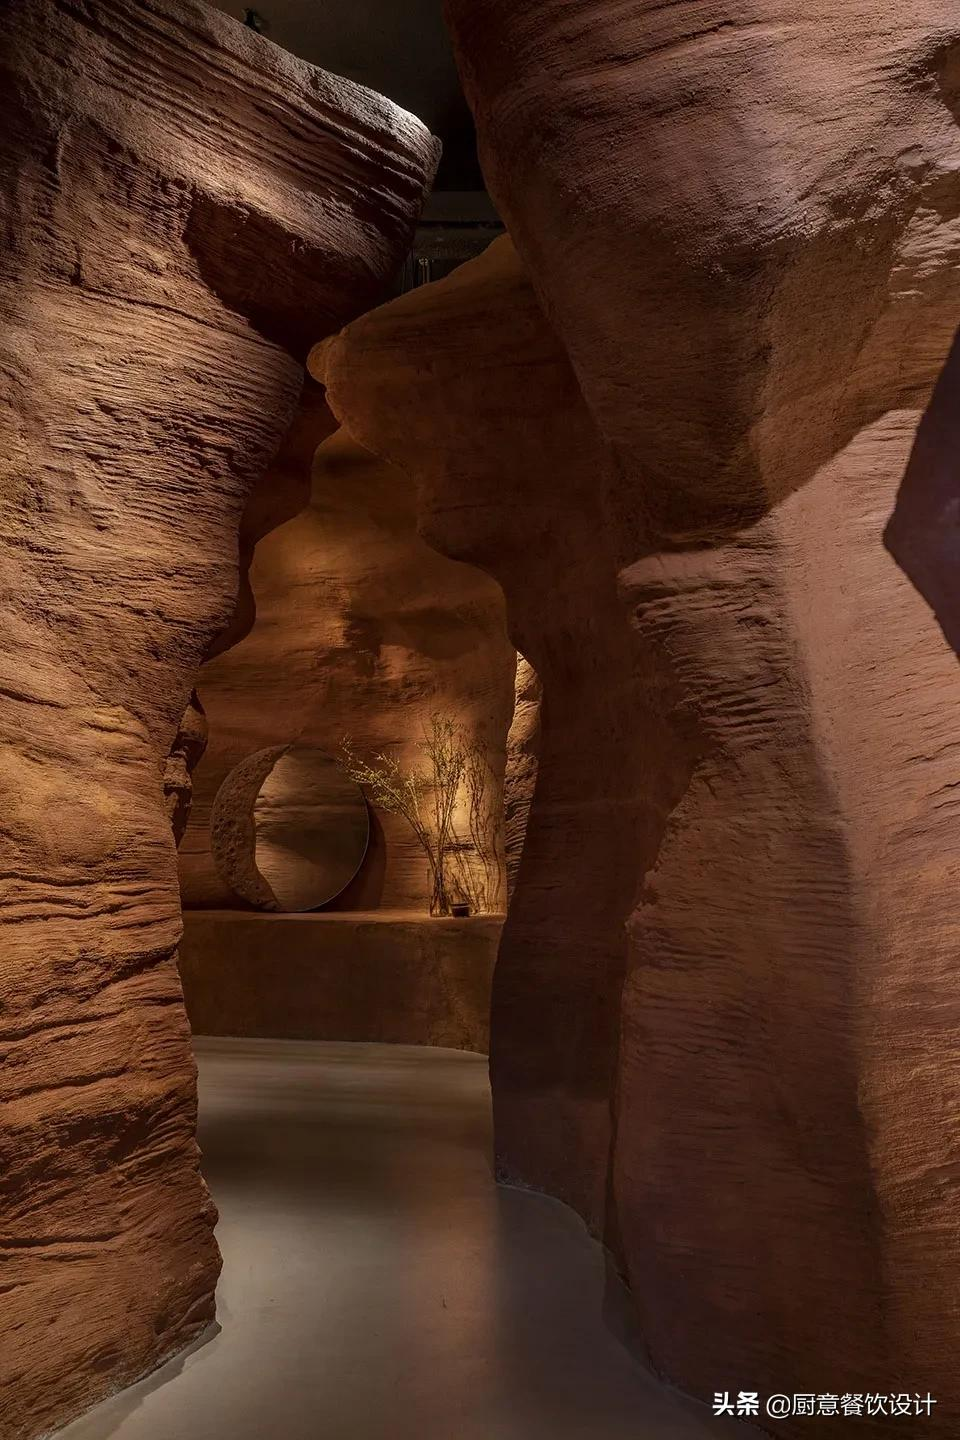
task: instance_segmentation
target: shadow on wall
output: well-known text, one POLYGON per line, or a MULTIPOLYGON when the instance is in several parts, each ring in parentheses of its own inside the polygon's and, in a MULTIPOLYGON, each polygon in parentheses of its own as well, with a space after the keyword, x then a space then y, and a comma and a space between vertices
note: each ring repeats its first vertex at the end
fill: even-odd
POLYGON ((325 908, 329 912, 373 911, 382 907, 387 859, 387 843, 381 819, 375 810, 369 809, 369 833, 366 853, 358 872, 350 882, 325 908))
POLYGON ((960 334, 959 330, 921 421, 890 520, 884 533, 884 542, 893 559, 930 606, 952 651, 960 657, 960 334))

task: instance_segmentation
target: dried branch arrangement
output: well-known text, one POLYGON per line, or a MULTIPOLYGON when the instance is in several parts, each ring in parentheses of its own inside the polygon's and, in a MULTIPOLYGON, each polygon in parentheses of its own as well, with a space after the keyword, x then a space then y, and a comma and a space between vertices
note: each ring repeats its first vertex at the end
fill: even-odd
POLYGON ((489 913, 499 907, 504 879, 498 844, 499 812, 494 802, 499 790, 483 743, 467 735, 462 725, 446 716, 435 714, 419 747, 425 762, 422 770, 405 769, 394 756, 377 752, 370 761, 360 759, 349 736, 342 743, 342 760, 353 781, 362 787, 374 808, 401 816, 413 831, 428 860, 431 885, 430 914, 451 915, 454 906, 467 906, 472 913, 489 913))

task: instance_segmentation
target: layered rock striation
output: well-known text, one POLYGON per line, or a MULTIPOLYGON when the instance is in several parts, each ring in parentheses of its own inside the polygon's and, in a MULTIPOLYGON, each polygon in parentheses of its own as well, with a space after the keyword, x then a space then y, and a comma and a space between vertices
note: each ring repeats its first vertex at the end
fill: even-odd
POLYGON ((656 679, 617 593, 617 517, 606 504, 615 473, 566 356, 549 326, 510 240, 505 238, 438 284, 424 286, 366 315, 311 353, 310 368, 326 384, 327 402, 355 440, 416 480, 420 531, 440 552, 492 573, 504 589, 511 640, 542 682, 538 741, 527 750, 525 778, 507 792, 514 818, 528 807, 525 840, 494 979, 491 1049, 500 1174, 508 1180, 540 1184, 576 1206, 600 1229, 605 1213, 619 1002, 626 951, 625 925, 637 879, 612 857, 655 852, 658 819, 680 781, 664 764, 656 774, 658 808, 640 805, 643 751, 627 741, 650 710, 648 688, 656 679))
MULTIPOLYGON (((646 798, 664 771, 677 775, 655 850, 610 848, 607 862, 632 886, 605 1228, 631 1279, 653 1361, 673 1379, 708 1397, 734 1373, 769 1391, 932 1392, 941 1399, 934 1429, 953 1434, 960 1406, 954 1350, 960 1245, 951 1181, 960 1160, 952 845, 957 787, 956 359, 948 360, 960 311, 960 20, 944 0, 920 0, 905 15, 877 1, 836 8, 816 0, 674 5, 446 0, 489 184, 612 457, 616 581, 624 614, 654 661, 653 710, 638 712, 632 733, 606 735, 598 763, 621 769, 639 761, 646 798)), ((534 1020, 533 1001, 502 1011, 493 1046, 500 1144, 510 1170, 547 1189, 581 1172, 576 1151, 529 1149, 510 1118, 524 1105, 522 1076, 504 1068, 505 1046, 534 1020)), ((500 969, 533 976, 529 958, 505 944, 500 969)), ((571 1088, 559 1064, 541 1083, 567 1104, 571 1088)), ((578 864, 556 882, 591 893, 594 878, 578 864)))
POLYGON ((203 652, 234 606, 237 524, 252 482, 262 475, 298 406, 306 344, 371 303, 401 257, 436 158, 434 142, 417 122, 372 94, 299 63, 228 19, 191 2, 9 0, 0 37, 0 225, 0 377, 3 431, 0 496, 0 708, 3 862, 0 963, 0 1212, 3 1321, 0 1337, 0 1435, 15 1440, 45 1432, 186 1344, 211 1321, 219 1260, 196 1148, 194 1069, 174 956, 181 929, 171 820, 197 734, 174 743, 203 652))

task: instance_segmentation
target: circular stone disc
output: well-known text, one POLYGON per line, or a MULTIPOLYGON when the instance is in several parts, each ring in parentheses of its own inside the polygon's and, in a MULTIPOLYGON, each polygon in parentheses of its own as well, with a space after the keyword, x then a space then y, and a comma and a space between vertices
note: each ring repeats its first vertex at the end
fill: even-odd
POLYGON ((292 912, 308 911, 330 902, 351 882, 363 860, 369 839, 369 815, 364 795, 333 758, 315 746, 295 744, 262 750, 246 758, 227 775, 215 799, 211 821, 211 847, 218 872, 233 891, 259 908, 292 912))

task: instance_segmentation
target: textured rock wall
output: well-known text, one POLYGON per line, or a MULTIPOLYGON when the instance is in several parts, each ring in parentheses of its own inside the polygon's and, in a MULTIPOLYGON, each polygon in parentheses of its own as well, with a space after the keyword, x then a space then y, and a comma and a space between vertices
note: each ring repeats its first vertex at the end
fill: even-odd
POLYGON ((403 252, 435 150, 419 124, 372 95, 299 64, 233 23, 194 4, 6 0, 0 37, 0 384, 3 394, 0 502, 0 731, 2 735, 0 1017, 3 1123, 0 1139, 0 1435, 16 1440, 46 1431, 182 1346, 211 1320, 218 1259, 194 1138, 194 1073, 175 960, 180 924, 173 839, 163 773, 205 646, 230 615, 236 583, 236 532, 246 493, 273 453, 298 403, 305 343, 368 304, 403 252))
POLYGON ((408 471, 418 482, 421 531, 440 551, 488 570, 503 583, 512 640, 542 680, 537 790, 529 816, 520 883, 509 910, 494 984, 491 1056, 498 1130, 498 1161, 504 1178, 536 1181, 576 1205, 599 1231, 604 1220, 619 995, 625 956, 624 924, 637 884, 635 873, 611 862, 614 855, 654 854, 659 818, 676 782, 663 762, 653 780, 658 806, 639 807, 642 749, 623 745, 616 765, 610 763, 613 742, 646 724, 648 668, 616 592, 616 517, 606 509, 611 464, 577 388, 572 369, 546 322, 511 244, 505 239, 440 283, 415 290, 355 322, 311 354, 310 368, 326 381, 328 404, 360 443, 408 471))
POLYGON ((515 890, 525 843, 529 813, 536 785, 540 739, 540 711, 542 696, 542 685, 530 662, 523 655, 518 655, 515 679, 515 709, 508 734, 504 789, 505 855, 509 900, 515 890))
MULTIPOLYGON (((218 789, 232 769, 256 751, 296 740, 337 754, 346 735, 365 759, 384 749, 418 770, 425 764, 419 749, 433 711, 451 715, 487 744, 491 766, 490 805, 500 813, 506 736, 513 707, 514 651, 506 635, 503 591, 486 573, 438 554, 417 535, 415 485, 411 476, 371 454, 342 430, 322 443, 314 459, 311 501, 302 512, 258 541, 249 573, 252 624, 244 637, 204 665, 198 686, 210 723, 210 744, 196 773, 193 817, 180 853, 183 902, 192 908, 234 907, 242 903, 218 874, 211 850, 211 813, 218 789)), ((403 819, 378 811, 373 817, 370 848, 359 876, 335 902, 336 908, 405 910, 422 914, 428 909, 431 889, 426 857, 403 819)))
MULTIPOLYGON (((755 157, 709 165, 716 120, 693 129, 703 153, 691 168, 675 112, 642 136, 613 58, 652 51, 648 36, 560 25, 566 60, 543 65, 543 17, 482 6, 462 22, 488 78, 472 77, 489 168, 610 451, 590 431, 569 387, 565 414, 580 446, 558 430, 545 327, 515 282, 504 305, 502 254, 352 325, 322 348, 329 404, 368 448, 406 464, 420 477, 428 535, 500 576, 513 637, 544 679, 544 756, 564 696, 563 765, 542 762, 523 871, 495 979, 492 1067, 501 1173, 554 1190, 580 1207, 624 1258, 655 1364, 707 1396, 733 1371, 789 1393, 930 1389, 940 1397, 939 1430, 956 1426, 955 1377, 941 1357, 951 1333, 959 1243, 942 1169, 957 1160, 953 953, 948 839, 959 683, 949 632, 951 543, 941 534, 955 503, 950 481, 949 369, 907 466, 958 313, 956 129, 943 98, 944 65, 910 31, 886 90, 852 73, 843 35, 829 31, 836 71, 827 93, 845 97, 847 133, 832 111, 817 169, 787 145, 781 194, 755 157), (564 456, 521 441, 548 408, 564 456), (482 52, 471 28, 478 17, 519 32, 482 52), (860 157, 863 116, 848 110, 851 85, 884 144, 860 157), (574 818, 597 827, 580 847, 556 843, 574 818), (733 187, 725 212, 709 208, 705 177, 733 187), (636 154, 646 186, 616 183, 624 155, 636 154), (582 72, 568 61, 576 44, 604 49, 582 72), (436 392, 412 358, 429 350, 436 392), (565 644, 544 655, 544 637, 560 626, 565 644), (904 574, 910 572, 935 605, 942 627, 904 574)), ((724 39, 676 47, 684 64, 705 66, 719 115, 730 100, 724 39)), ((765 30, 747 43, 755 68, 772 38, 765 30)), ((804 103, 820 121, 824 75, 804 103)))
MULTIPOLYGON (((659 717, 606 739, 601 763, 621 767, 642 748, 650 775, 680 740, 688 773, 671 804, 655 859, 610 847, 608 861, 636 883, 622 1012, 608 1234, 620 1243, 654 1361, 675 1380, 708 1395, 736 1374, 769 1391, 932 1390, 940 1399, 937 1433, 956 1433, 960 1395, 955 1365, 960 1236, 950 1178, 960 1160, 960 1033, 952 866, 960 679, 956 661, 956 362, 949 365, 910 453, 960 315, 960 18, 945 0, 827 6, 820 0, 617 5, 605 0, 447 0, 489 183, 614 458, 620 597, 640 637, 655 653, 659 717)), ((500 1141, 510 1167, 540 1185, 551 1169, 505 1117, 525 1104, 496 1058, 533 1019, 532 1005, 502 1011, 493 1043, 500 1141)), ((505 940, 496 986, 532 970, 531 957, 505 940)), ((576 865, 565 883, 590 890, 591 877, 576 865)), ((556 1151, 553 1164, 567 1174, 580 1157, 556 1151)))
POLYGON ((164 765, 163 786, 167 810, 176 844, 180 843, 185 832, 192 803, 192 773, 207 745, 208 727, 204 711, 195 690, 192 690, 164 765))

